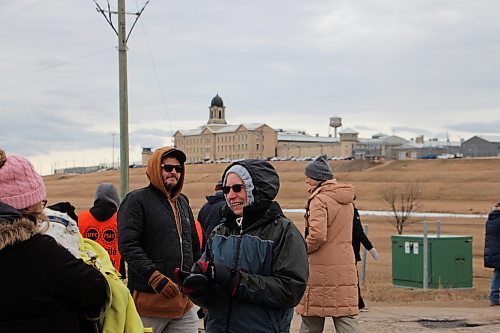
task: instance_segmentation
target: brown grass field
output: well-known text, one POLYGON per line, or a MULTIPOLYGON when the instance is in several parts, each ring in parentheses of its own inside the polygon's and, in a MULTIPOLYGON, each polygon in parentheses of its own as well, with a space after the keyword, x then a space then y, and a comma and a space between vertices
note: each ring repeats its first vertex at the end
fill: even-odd
MULTIPOLYGON (((334 161, 330 162, 338 181, 354 184, 357 194, 357 207, 362 210, 389 210, 380 197, 380 190, 385 183, 417 182, 423 192, 416 211, 433 212, 487 214, 495 202, 500 200, 500 159, 455 159, 453 160, 420 160, 375 162, 363 161, 334 161)), ((473 235, 473 288, 468 290, 423 290, 392 287, 391 236, 397 232, 389 217, 375 217, 361 216, 363 224, 369 225, 369 237, 381 256, 381 261, 375 262, 368 256, 366 266, 366 280, 362 290, 367 303, 372 302, 386 304, 432 303, 434 305, 450 306, 454 304, 486 304, 492 270, 483 268, 484 226, 484 219, 441 219, 441 233, 452 235, 473 235)), ((95 188, 100 182, 112 182, 119 188, 119 175, 117 170, 83 175, 53 175, 44 177, 47 189, 49 204, 61 201, 69 201, 76 206, 78 212, 88 208, 92 205, 95 188)), ((288 161, 286 162, 272 162, 280 175, 281 187, 277 200, 283 208, 304 208, 307 195, 303 171, 307 162, 288 161)), ((186 169, 186 181, 183 192, 189 197, 195 215, 205 200, 205 196, 213 192, 214 185, 220 177, 227 164, 212 164, 208 165, 188 165, 186 169)), ((149 184, 143 168, 130 169, 130 190, 149 184)), ((416 221, 405 228, 404 233, 422 233, 421 221, 416 221)), ((302 231, 303 221, 301 214, 287 214, 302 231)), ((436 219, 426 219, 430 224, 430 231, 433 232, 436 219)))

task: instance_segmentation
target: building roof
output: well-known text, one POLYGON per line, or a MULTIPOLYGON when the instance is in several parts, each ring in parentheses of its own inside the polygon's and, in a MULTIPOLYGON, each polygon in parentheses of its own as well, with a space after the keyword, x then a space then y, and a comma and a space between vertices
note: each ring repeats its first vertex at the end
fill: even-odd
POLYGON ((338 133, 343 134, 359 134, 358 132, 351 128, 346 128, 342 130, 338 133))
POLYGON ((336 143, 340 142, 339 138, 332 137, 314 136, 299 133, 295 132, 278 132, 277 135, 277 139, 279 143, 279 141, 298 142, 308 142, 329 143, 336 143))
POLYGON ((373 134, 372 137, 374 139, 376 139, 388 136, 387 134, 380 132, 373 134))
POLYGON ((215 98, 214 96, 211 102, 211 107, 215 106, 219 107, 223 107, 223 101, 221 97, 217 94, 216 94, 215 98))
POLYGON ((184 136, 189 136, 200 135, 204 129, 204 127, 202 127, 198 128, 189 130, 178 130, 174 135, 175 137, 175 134, 179 133, 184 136))
POLYGON ((437 148, 456 147, 456 148, 461 146, 461 142, 451 141, 435 141, 431 140, 433 141, 425 141, 422 143, 408 142, 403 144, 396 148, 399 149, 420 149, 437 148))
POLYGON ((484 140, 488 141, 492 143, 500 143, 500 136, 486 135, 478 135, 478 137, 484 140))
POLYGON ((241 126, 239 125, 230 125, 222 127, 221 127, 217 129, 214 129, 214 132, 217 133, 227 133, 234 132, 241 126))
POLYGON ((267 124, 259 123, 252 123, 248 124, 230 125, 216 124, 204 125, 200 128, 188 130, 178 130, 174 135, 178 133, 184 136, 191 136, 200 135, 206 129, 215 134, 220 133, 231 133, 236 131, 242 126, 250 131, 257 129, 267 124))
POLYGON ((405 139, 398 136, 390 135, 392 136, 388 136, 380 137, 380 139, 384 144, 389 145, 399 145, 407 142, 409 141, 405 139))

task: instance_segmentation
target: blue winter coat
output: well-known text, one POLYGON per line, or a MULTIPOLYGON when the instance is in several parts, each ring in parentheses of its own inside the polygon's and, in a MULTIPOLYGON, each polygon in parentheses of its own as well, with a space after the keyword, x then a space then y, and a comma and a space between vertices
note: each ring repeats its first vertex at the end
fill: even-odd
POLYGON ((500 210, 493 210, 489 215, 486 224, 485 240, 484 259, 484 266, 487 267, 500 269, 500 210))
POLYGON ((195 303, 208 309, 206 316, 206 333, 232 332, 239 333, 250 332, 254 333, 289 332, 293 309, 299 302, 305 290, 308 277, 308 265, 305 241, 293 223, 285 217, 278 203, 273 201, 279 189, 279 179, 277 173, 269 163, 258 160, 244 160, 233 164, 239 164, 246 168, 251 176, 254 187, 253 194, 255 200, 253 204, 244 208, 243 220, 241 228, 235 222, 236 217, 229 208, 225 207, 223 223, 216 227, 208 239, 205 254, 206 259, 225 265, 241 272, 241 282, 235 295, 231 297, 220 285, 211 285, 201 293, 189 296, 195 303))

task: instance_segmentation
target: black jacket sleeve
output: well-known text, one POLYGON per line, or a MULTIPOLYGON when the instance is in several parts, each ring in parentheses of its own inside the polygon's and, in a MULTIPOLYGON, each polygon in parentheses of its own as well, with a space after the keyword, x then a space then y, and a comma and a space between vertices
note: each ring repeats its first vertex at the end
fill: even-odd
MULTIPOLYGON (((212 301, 215 296, 215 285, 213 284, 209 284, 205 289, 195 292, 189 293, 189 297, 193 303, 199 306, 204 308, 208 308, 212 302, 212 301)), ((205 261, 209 260, 206 256, 211 257, 207 255, 207 251, 205 251, 199 260, 205 261)))
POLYGON ((118 211, 117 221, 118 229, 118 240, 119 250, 122 256, 128 264, 128 269, 133 270, 135 274, 141 277, 146 284, 152 273, 156 270, 156 266, 148 257, 141 245, 141 238, 143 233, 144 223, 144 216, 142 204, 134 195, 131 191, 122 202, 118 211))
MULTIPOLYGON (((363 229, 360 219, 359 213, 357 209, 355 209, 354 211, 353 228, 353 233, 352 238, 353 245, 356 241, 359 245, 360 242, 369 252, 373 247, 373 246, 368 238, 364 232, 363 229)), ((359 251, 359 247, 358 245, 358 249, 359 251)))
POLYGON ((54 285, 54 289, 59 298, 63 299, 85 313, 88 318, 98 318, 102 308, 107 298, 107 283, 103 275, 93 267, 84 263, 81 259, 77 259, 66 249, 60 245, 51 236, 42 236, 41 238, 45 251, 46 260, 48 260, 50 279, 54 285))

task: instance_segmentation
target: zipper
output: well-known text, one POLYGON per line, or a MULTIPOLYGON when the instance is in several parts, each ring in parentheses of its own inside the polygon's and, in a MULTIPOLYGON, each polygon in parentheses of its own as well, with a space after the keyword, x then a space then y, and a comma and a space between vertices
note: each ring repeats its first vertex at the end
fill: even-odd
MULTIPOLYGON (((242 235, 243 231, 243 217, 236 219, 237 223, 240 228, 240 230, 238 240, 238 244, 236 250, 236 254, 234 262, 234 268, 231 268, 232 274, 234 269, 234 271, 237 269, 238 265, 239 258, 240 252, 242 235)), ((230 326, 230 322, 232 310, 232 307, 234 298, 230 297, 227 320, 226 323, 226 332, 229 333, 230 326)))
MULTIPOLYGON (((182 224, 182 218, 180 209, 178 202, 175 202, 176 207, 177 215, 179 219, 179 228, 176 228, 178 232, 179 239, 180 253, 180 268, 183 269, 183 262, 184 258, 183 253, 183 246, 182 229, 183 231, 182 224)), ((177 216, 174 216, 174 220, 176 217, 177 216)))
POLYGON ((181 269, 185 269, 183 267, 183 248, 182 250, 183 242, 182 235, 179 235, 180 247, 180 254, 181 260, 180 265, 181 269))

